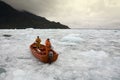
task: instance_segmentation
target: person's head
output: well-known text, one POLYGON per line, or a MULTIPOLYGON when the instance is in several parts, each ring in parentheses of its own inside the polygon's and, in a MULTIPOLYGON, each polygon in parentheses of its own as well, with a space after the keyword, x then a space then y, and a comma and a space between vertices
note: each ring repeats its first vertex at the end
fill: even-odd
POLYGON ((39 38, 39 36, 36 37, 39 38))
POLYGON ((48 41, 51 39, 47 38, 48 41))

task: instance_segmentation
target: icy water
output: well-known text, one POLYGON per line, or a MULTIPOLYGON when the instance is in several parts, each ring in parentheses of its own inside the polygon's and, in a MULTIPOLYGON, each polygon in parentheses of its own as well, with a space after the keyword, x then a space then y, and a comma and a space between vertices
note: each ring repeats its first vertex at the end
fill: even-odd
POLYGON ((62 29, 44 29, 41 30, 37 29, 32 29, 16 30, 18 29, 12 30, 0 30, 0 80, 120 80, 120 30, 80 30, 70 29, 66 30, 62 29), (55 51, 58 52, 59 56, 58 60, 50 65, 49 64, 45 64, 41 62, 32 55, 29 48, 29 45, 34 42, 35 38, 39 35, 42 40, 42 44, 45 44, 44 43, 47 38, 50 38, 55 51))

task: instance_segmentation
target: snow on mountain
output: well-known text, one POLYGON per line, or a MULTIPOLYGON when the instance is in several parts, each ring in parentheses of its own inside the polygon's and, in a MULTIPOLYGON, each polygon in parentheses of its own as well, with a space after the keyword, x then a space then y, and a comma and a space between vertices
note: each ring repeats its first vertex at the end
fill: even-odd
POLYGON ((57 29, 18 29, 20 30, 14 29, 15 30, 11 29, 10 30, 4 29, 6 30, 0 30, 0 80, 119 80, 120 78, 120 30, 77 30, 73 29, 67 30, 61 29, 63 30, 57 29), (55 51, 59 54, 58 60, 50 65, 49 64, 45 64, 41 62, 32 55, 29 48, 29 45, 33 43, 35 39, 38 34, 42 40, 42 44, 44 44, 45 40, 48 38, 50 38, 55 51))

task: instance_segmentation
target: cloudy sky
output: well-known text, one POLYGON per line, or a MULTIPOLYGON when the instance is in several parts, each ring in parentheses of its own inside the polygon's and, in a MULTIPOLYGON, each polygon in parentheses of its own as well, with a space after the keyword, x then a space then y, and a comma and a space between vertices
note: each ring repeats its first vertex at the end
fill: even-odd
POLYGON ((67 25, 72 28, 120 28, 120 0, 3 0, 15 8, 21 10, 26 10, 40 16, 46 17, 47 19, 52 21, 61 22, 63 24, 67 25))

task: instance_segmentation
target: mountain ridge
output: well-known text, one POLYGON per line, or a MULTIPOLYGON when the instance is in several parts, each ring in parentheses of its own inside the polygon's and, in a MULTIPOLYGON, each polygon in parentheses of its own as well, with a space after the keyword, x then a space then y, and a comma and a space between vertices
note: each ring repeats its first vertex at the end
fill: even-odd
POLYGON ((33 28, 48 29, 69 29, 69 27, 65 25, 64 25, 59 22, 50 21, 43 17, 39 16, 36 15, 26 11, 19 11, 13 8, 9 5, 2 1, 0 1, 0 12, 1 10, 0 15, 0 29, 15 29, 13 28, 18 29, 33 28))

